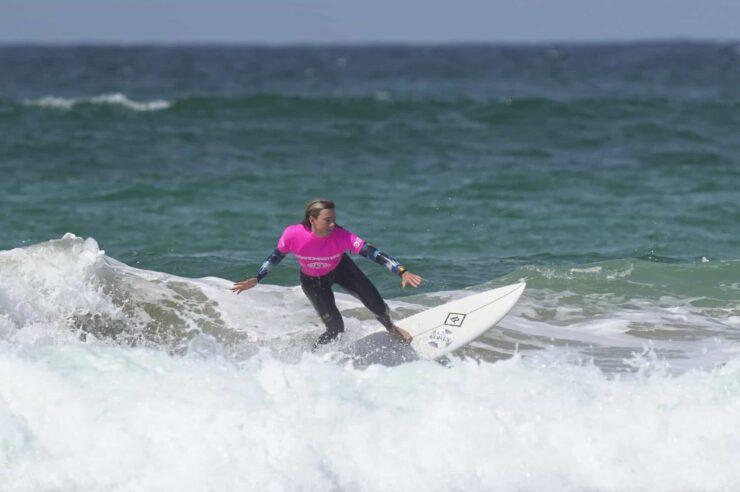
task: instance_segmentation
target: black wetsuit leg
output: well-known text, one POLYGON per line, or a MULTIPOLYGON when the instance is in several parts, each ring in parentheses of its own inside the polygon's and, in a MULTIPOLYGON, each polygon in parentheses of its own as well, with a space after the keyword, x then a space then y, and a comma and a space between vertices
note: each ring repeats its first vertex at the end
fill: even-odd
POLYGON ((345 253, 338 266, 332 273, 334 273, 334 281, 342 287, 349 293, 358 299, 375 315, 378 320, 386 329, 391 330, 394 328, 389 309, 376 288, 363 272, 360 269, 345 253))
POLYGON ((317 340, 314 345, 314 349, 318 344, 325 344, 331 341, 344 331, 344 325, 342 317, 336 305, 333 291, 331 287, 334 282, 334 270, 328 274, 320 277, 312 277, 301 273, 300 277, 302 289, 308 298, 326 326, 326 330, 317 340))

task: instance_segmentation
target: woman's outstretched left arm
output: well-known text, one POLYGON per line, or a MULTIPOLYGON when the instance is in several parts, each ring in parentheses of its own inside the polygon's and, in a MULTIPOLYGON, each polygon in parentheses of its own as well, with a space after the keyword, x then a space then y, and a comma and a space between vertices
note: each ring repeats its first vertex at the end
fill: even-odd
POLYGON ((375 262, 401 277, 402 287, 404 287, 408 284, 414 287, 419 287, 423 278, 408 271, 398 260, 377 248, 366 241, 358 253, 359 254, 375 262))

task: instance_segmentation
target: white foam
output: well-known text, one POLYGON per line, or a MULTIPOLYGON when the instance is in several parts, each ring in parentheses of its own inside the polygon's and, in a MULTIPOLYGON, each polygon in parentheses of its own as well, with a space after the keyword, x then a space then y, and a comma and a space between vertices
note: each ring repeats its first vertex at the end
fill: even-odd
MULTIPOLYGON (((229 291, 230 281, 216 278, 189 279, 130 267, 106 256, 95 241, 66 234, 64 238, 0 253, 0 490, 386 490, 393 487, 405 490, 731 490, 740 478, 735 461, 740 443, 740 345, 718 335, 700 341, 640 338, 629 333, 637 324, 651 324, 665 332, 687 326, 710 331, 738 327, 738 315, 728 307, 725 320, 710 319, 687 298, 628 299, 612 294, 587 294, 532 288, 493 332, 508 333, 545 350, 532 350, 495 364, 454 359, 449 367, 422 361, 391 368, 374 365, 362 371, 308 353, 300 343, 289 357, 259 347, 282 347, 303 336, 309 343, 323 328, 299 287, 261 285, 238 296, 229 291), (100 317, 102 329, 121 321, 128 326, 184 332, 185 356, 171 356, 167 342, 137 350, 89 337, 83 343, 69 322, 100 317), (633 374, 605 373, 584 361, 583 345, 619 350, 633 374), (227 350, 230 334, 246 349, 235 355, 227 350), (671 359, 659 354, 673 350, 681 355, 671 359)), ((339 308, 346 313, 347 339, 353 340, 379 327, 351 296, 338 294, 339 308)), ((414 311, 471 293, 461 290, 423 294, 388 302, 393 310, 414 311)))
POLYGON ((286 364, 264 353, 238 364, 215 357, 176 358, 157 351, 91 346, 15 347, 0 343, 0 486, 1 490, 390 490, 731 490, 740 480, 736 451, 740 446, 740 361, 710 372, 692 371, 676 378, 649 369, 633 377, 608 379, 596 367, 573 364, 564 352, 550 351, 537 358, 515 359, 494 364, 457 361, 449 368, 422 361, 393 368, 373 366, 363 371, 327 363, 308 355, 295 364, 286 364))
POLYGON ((62 98, 58 97, 51 96, 47 96, 37 99, 24 101, 27 105, 34 106, 67 110, 73 108, 78 101, 77 99, 62 98))
POLYGON ((97 270, 104 260, 104 251, 100 250, 95 240, 91 238, 84 240, 67 233, 63 238, 20 249, 0 252, 0 312, 4 334, 13 336, 18 341, 45 341, 58 337, 67 341, 71 335, 68 330, 58 329, 65 326, 67 318, 76 313, 106 313, 116 318, 120 311, 101 290, 95 280, 97 270))
POLYGON ((126 95, 119 93, 105 94, 84 98, 65 98, 50 96, 25 101, 27 105, 56 109, 69 110, 80 104, 116 105, 121 106, 134 111, 157 111, 167 109, 173 106, 171 102, 164 100, 156 100, 140 102, 129 99, 126 95))

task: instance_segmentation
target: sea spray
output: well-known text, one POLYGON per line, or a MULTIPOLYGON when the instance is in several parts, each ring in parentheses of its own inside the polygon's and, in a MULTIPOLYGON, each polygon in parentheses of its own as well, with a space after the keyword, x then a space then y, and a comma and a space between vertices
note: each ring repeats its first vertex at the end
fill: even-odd
POLYGON ((284 363, 265 351, 239 363, 218 357, 174 357, 162 351, 79 345, 18 347, 3 342, 0 347, 1 412, 3 424, 0 462, 5 464, 1 477, 3 490, 84 489, 90 490, 279 488, 385 490, 392 486, 408 489, 482 489, 517 490, 523 488, 625 490, 726 489, 740 478, 735 462, 740 437, 740 365, 737 360, 713 371, 690 371, 676 378, 660 370, 609 378, 593 365, 576 363, 563 352, 552 351, 530 358, 517 357, 493 364, 457 360, 450 368, 422 361, 391 368, 376 365, 361 371, 349 365, 336 365, 307 354, 297 363, 284 363))

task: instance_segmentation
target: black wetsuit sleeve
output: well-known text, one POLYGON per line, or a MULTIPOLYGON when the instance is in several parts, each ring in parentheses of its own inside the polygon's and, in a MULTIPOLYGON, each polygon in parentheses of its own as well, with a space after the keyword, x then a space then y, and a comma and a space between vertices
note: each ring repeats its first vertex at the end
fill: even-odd
POLYGON ((267 258, 262 265, 258 271, 256 275, 258 282, 260 281, 274 268, 285 258, 286 254, 282 253, 278 248, 275 248, 271 254, 267 258))
POLYGON ((400 276, 407 270, 399 261, 370 244, 366 242, 360 250, 359 255, 363 256, 377 263, 392 272, 400 276))

